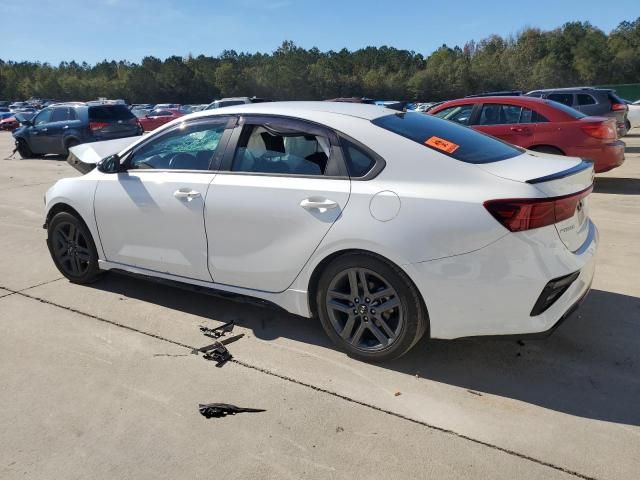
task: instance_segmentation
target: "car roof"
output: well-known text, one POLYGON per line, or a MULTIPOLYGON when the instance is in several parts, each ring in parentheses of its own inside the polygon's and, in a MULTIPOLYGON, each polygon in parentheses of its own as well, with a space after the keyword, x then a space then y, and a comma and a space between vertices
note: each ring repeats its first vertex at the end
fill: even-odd
POLYGON ((549 105, 548 100, 533 97, 521 96, 485 96, 481 97, 466 97, 459 99, 445 101, 433 108, 439 110, 444 107, 451 105, 455 105, 475 103, 510 103, 516 105, 530 105, 534 104, 543 105, 549 105))
POLYGON ((613 90, 607 88, 589 87, 563 87, 561 88, 537 89, 529 92, 526 94, 537 92, 567 92, 592 91, 608 92, 613 90))
POLYGON ((313 113, 329 113, 348 116, 355 117, 367 120, 372 120, 386 115, 399 113, 397 111, 385 108, 381 106, 365 104, 321 101, 283 101, 281 102, 272 102, 252 103, 230 106, 212 110, 206 110, 190 114, 193 116, 204 116, 222 114, 262 114, 290 116, 303 118, 313 116, 313 113))

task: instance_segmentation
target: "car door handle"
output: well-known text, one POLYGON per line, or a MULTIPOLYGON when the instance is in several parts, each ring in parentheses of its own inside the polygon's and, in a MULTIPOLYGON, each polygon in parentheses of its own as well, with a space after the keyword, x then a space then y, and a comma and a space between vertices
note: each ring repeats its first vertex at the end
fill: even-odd
POLYGON ((334 201, 327 199, 318 200, 310 198, 306 198, 300 202, 300 206, 305 209, 309 210, 310 209, 332 209, 338 207, 338 203, 334 201))
POLYGON ((529 133, 530 131, 530 129, 526 127, 511 127, 510 130, 514 132, 521 133, 529 133))
POLYGON ((38 131, 44 132, 47 132, 48 130, 48 128, 43 128, 38 131))
POLYGON ((64 129, 68 129, 69 127, 70 126, 66 125, 62 127, 64 129))
POLYGON ((193 190, 183 189, 179 189, 174 192, 174 197, 180 199, 185 199, 188 201, 194 200, 193 199, 201 196, 200 192, 193 190))

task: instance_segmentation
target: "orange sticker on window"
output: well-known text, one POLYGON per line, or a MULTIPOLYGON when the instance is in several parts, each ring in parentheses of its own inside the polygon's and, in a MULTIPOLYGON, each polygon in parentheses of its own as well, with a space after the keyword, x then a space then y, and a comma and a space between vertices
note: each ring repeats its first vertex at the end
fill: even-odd
POLYGON ((448 141, 436 136, 432 136, 423 143, 426 145, 448 153, 452 153, 456 151, 459 147, 459 145, 448 141))

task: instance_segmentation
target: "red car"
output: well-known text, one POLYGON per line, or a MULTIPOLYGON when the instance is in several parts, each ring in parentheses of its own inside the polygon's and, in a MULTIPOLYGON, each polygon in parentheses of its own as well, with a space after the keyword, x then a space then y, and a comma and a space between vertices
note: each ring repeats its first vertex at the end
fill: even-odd
POLYGON ((12 131, 18 128, 19 124, 20 125, 18 120, 13 116, 4 119, 0 121, 0 130, 12 131))
POLYGON ((587 116, 571 107, 549 100, 523 96, 496 96, 486 97, 465 98, 442 103, 427 113, 465 125, 477 130, 530 150, 548 153, 579 157, 593 160, 596 173, 604 172, 621 165, 624 161, 624 142, 618 140, 615 119, 611 118, 587 116))
POLYGON ((158 109, 150 112, 144 117, 138 119, 145 131, 150 131, 156 129, 156 128, 184 115, 184 114, 177 109, 158 109))

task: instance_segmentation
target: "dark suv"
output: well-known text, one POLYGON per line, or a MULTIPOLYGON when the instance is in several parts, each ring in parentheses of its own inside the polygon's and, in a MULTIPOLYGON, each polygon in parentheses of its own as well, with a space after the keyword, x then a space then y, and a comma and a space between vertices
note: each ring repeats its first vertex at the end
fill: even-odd
POLYGON ((140 135, 144 132, 138 120, 125 105, 91 105, 80 103, 68 103, 66 104, 55 104, 42 110, 30 119, 20 119, 22 126, 13 132, 17 150, 23 158, 29 158, 36 155, 51 154, 62 154, 67 155, 70 147, 83 143, 140 135))
POLYGON ((527 93, 526 95, 555 101, 571 107, 589 116, 602 116, 615 118, 619 137, 624 136, 627 132, 627 119, 628 107, 622 99, 618 97, 614 90, 602 88, 582 87, 577 87, 573 88, 566 88, 535 90, 527 93))

